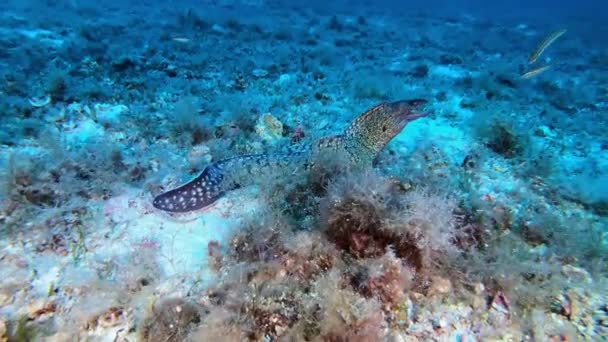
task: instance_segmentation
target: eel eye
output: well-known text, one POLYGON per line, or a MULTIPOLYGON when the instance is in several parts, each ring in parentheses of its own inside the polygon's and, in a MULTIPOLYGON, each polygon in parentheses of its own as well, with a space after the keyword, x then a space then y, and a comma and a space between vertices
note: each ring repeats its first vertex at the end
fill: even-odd
POLYGON ((382 132, 386 132, 387 130, 387 126, 385 125, 383 126, 382 127, 382 132))

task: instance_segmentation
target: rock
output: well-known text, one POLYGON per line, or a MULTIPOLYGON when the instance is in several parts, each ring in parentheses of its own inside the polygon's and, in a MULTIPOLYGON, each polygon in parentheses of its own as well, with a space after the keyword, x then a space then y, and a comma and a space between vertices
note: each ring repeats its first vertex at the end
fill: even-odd
POLYGON ((499 291, 492 297, 492 298, 490 306, 490 309, 508 316, 510 316, 510 305, 508 300, 506 296, 503 292, 499 291))
POLYGON ((439 64, 446 65, 459 65, 463 63, 462 58, 459 58, 461 57, 454 55, 444 54, 440 56, 439 64))
POLYGON ((50 95, 46 95, 45 97, 36 98, 32 98, 28 99, 29 103, 34 107, 41 108, 39 107, 44 107, 50 104, 51 103, 51 99, 50 95))
POLYGON ((261 138, 265 140, 275 140, 282 137, 284 128, 283 123, 271 114, 267 113, 261 116, 257 121, 255 128, 256 131, 261 138))
POLYGON ((199 168, 210 162, 212 158, 211 156, 209 147, 204 145, 195 145, 189 152, 187 158, 189 163, 191 167, 199 168))
MULTIPOLYGON (((63 331, 59 331, 45 339, 46 342, 58 342, 69 341, 73 339, 73 334, 72 336, 69 332, 63 331)), ((4 342, 4 341, 0 339, 0 342, 4 342)), ((120 340, 115 340, 118 341, 120 340)))
POLYGON ((484 293, 485 289, 485 285, 484 287, 483 283, 477 283, 474 285, 474 289, 475 293, 476 294, 480 295, 484 293))
POLYGON ((0 292, 0 306, 3 306, 9 303, 12 298, 11 294, 6 291, 8 290, 3 290, 1 291, 0 292))
POLYGON ((428 291, 428 296, 432 296, 440 294, 445 294, 451 292, 452 288, 450 280, 442 277, 435 276, 431 278, 431 284, 428 291))
POLYGON ((95 104, 93 107, 93 111, 94 119, 101 124, 106 126, 115 127, 120 127, 124 119, 124 115, 129 111, 128 107, 124 105, 118 105, 106 104, 100 103, 102 104, 95 104))
POLYGON ((393 332, 392 332, 387 336, 387 340, 385 341, 392 342, 404 342, 406 341, 405 338, 401 332, 395 331, 393 332))
POLYGON ((252 72, 253 76, 260 78, 262 78, 268 76, 268 71, 264 69, 254 69, 252 72))
POLYGON ((54 302, 49 302, 42 300, 37 300, 24 307, 26 312, 29 319, 34 320, 42 319, 43 320, 53 316, 56 312, 58 308, 54 302))
POLYGON ((120 325, 125 324, 128 318, 128 313, 125 309, 121 307, 113 306, 108 309, 100 314, 94 316, 88 321, 86 325, 86 329, 90 330, 94 330, 98 328, 102 328, 102 329, 114 327, 120 325))
POLYGON ((292 76, 289 74, 281 74, 278 79, 277 82, 279 85, 283 85, 291 81, 292 80, 292 76))
POLYGON ((212 31, 218 33, 222 34, 226 34, 227 32, 227 31, 224 27, 220 26, 222 25, 214 24, 211 28, 212 31))
POLYGON ((324 129, 328 127, 329 125, 329 121, 327 119, 323 119, 317 124, 317 128, 320 129, 324 129))
POLYGON ((551 128, 548 127, 544 125, 541 126, 536 128, 534 132, 535 135, 539 137, 552 137, 552 138, 556 136, 555 132, 552 131, 551 128))
POLYGON ((3 342, 8 341, 7 334, 7 329, 5 321, 0 319, 0 342, 3 342))
POLYGON ((572 280, 576 280, 578 282, 583 282, 587 284, 588 284, 592 283, 592 279, 589 273, 585 270, 581 268, 575 266, 569 265, 563 265, 561 271, 562 275, 572 280))
POLYGON ((434 319, 433 318, 432 324, 435 329, 441 329, 445 328, 448 324, 447 319, 444 317, 438 317, 434 319))

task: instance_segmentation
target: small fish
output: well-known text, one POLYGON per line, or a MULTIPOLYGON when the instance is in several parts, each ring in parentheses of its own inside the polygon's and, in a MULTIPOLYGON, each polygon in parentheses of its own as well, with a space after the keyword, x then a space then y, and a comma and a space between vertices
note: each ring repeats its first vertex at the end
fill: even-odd
POLYGON ((537 48, 530 56, 529 59, 529 63, 531 64, 537 61, 537 60, 540 56, 550 45, 567 31, 566 29, 561 29, 554 32, 544 39, 537 48))
POLYGON ((186 43, 190 42, 190 39, 189 38, 179 37, 175 37, 173 38, 172 39, 172 40, 180 43, 186 43))
POLYGON ((545 72, 547 70, 551 67, 551 65, 547 65, 537 68, 536 68, 527 72, 522 75, 521 76, 522 79, 529 79, 536 76, 541 73, 545 72))

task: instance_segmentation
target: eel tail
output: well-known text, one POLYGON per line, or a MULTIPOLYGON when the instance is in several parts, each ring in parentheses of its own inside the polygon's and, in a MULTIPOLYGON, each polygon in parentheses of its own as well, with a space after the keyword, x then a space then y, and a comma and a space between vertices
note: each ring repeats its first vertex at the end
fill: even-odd
POLYGON ((222 196, 224 192, 222 185, 224 176, 220 168, 215 165, 210 165, 197 177, 189 182, 177 188, 170 190, 155 197, 152 203, 155 208, 168 212, 179 213, 183 213, 201 209, 210 205, 222 196))
POLYGON ((268 154, 244 155, 221 160, 206 167, 198 177, 179 187, 168 191, 157 196, 152 203, 155 208, 172 213, 183 213, 202 209, 212 204, 226 193, 237 188, 254 184, 276 172, 289 173, 300 167, 306 167, 309 150, 278 154, 268 154))

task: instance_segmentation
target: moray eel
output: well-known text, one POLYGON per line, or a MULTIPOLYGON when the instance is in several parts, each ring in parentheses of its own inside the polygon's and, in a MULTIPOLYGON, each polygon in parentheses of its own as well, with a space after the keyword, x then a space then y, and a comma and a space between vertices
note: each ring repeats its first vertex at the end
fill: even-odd
POLYGON ((356 118, 346 129, 343 134, 322 138, 307 150, 287 153, 244 155, 218 161, 206 167, 198 177, 179 187, 158 195, 153 201, 154 208, 173 213, 183 213, 202 209, 211 205, 227 192, 243 186, 255 184, 262 176, 275 171, 287 171, 301 167, 308 168, 314 164, 315 156, 327 151, 333 151, 344 154, 354 167, 364 167, 371 164, 386 145, 393 138, 410 122, 426 115, 422 109, 428 101, 421 99, 413 99, 380 104, 373 107, 356 118))

